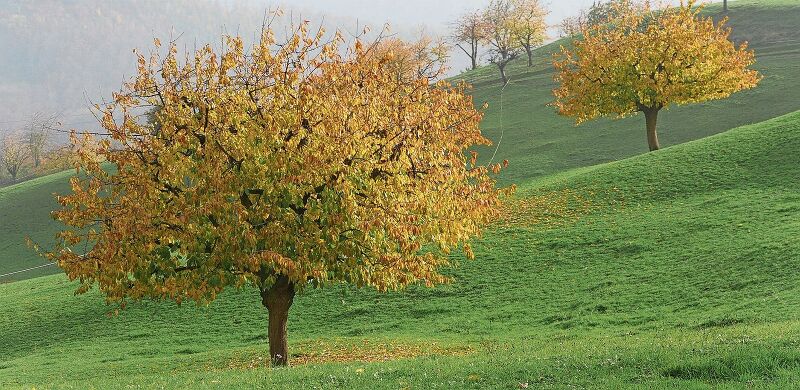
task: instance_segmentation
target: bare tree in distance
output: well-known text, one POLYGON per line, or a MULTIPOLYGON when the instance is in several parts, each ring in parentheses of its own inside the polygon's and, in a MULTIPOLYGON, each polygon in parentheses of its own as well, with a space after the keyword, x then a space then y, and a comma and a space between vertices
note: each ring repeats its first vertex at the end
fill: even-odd
POLYGON ((452 38, 455 43, 455 46, 462 50, 471 60, 471 70, 476 69, 478 65, 480 45, 483 38, 482 31, 482 14, 478 11, 472 11, 464 14, 457 19, 453 24, 452 38))
POLYGON ((3 136, 0 145, 0 164, 11 178, 12 182, 16 182, 20 174, 24 168, 28 160, 28 148, 21 135, 17 133, 8 133, 3 136))
POLYGON ((29 120, 25 128, 24 139, 27 145, 29 155, 34 168, 38 168, 41 164, 50 142, 50 130, 54 128, 57 124, 57 114, 46 115, 41 113, 35 113, 29 120))
POLYGON ((572 37, 580 33, 581 30, 585 27, 586 23, 586 12, 582 12, 575 16, 568 17, 563 19, 560 24, 559 29, 559 37, 572 37))

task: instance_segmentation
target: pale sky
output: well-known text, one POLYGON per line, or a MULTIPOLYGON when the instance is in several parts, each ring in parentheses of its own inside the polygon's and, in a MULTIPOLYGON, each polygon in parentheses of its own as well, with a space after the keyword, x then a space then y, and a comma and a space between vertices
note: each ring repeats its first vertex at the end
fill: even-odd
MULTIPOLYGON (((0 77, 0 90, 8 101, 17 103, 0 105, 0 132, 24 122, 34 112, 62 112, 65 126, 83 126, 94 121, 86 108, 87 100, 96 101, 118 89, 121 81, 135 70, 130 48, 148 48, 154 36, 171 32, 181 37, 183 44, 214 42, 219 31, 241 33, 245 38, 257 35, 265 11, 281 4, 294 17, 302 16, 314 23, 323 23, 328 30, 336 28, 356 34, 356 24, 371 26, 373 32, 380 31, 385 23, 389 23, 394 34, 403 39, 415 39, 423 28, 430 35, 445 36, 448 32, 449 24, 462 13, 484 8, 491 0, 205 0, 206 2, 238 9, 251 17, 242 17, 240 13, 220 14, 205 18, 188 12, 193 17, 181 18, 181 7, 193 6, 193 0, 181 3, 161 0, 166 18, 141 20, 126 16, 121 20, 137 20, 133 26, 123 26, 125 31, 136 31, 137 35, 113 35, 108 36, 72 34, 77 40, 62 42, 65 47, 101 48, 109 52, 104 56, 84 58, 81 50, 69 50, 60 58, 39 58, 36 49, 57 40, 58 28, 47 34, 32 33, 25 37, 28 50, 23 57, 35 62, 40 66, 20 67, 17 53, 12 53, 0 63, 0 69, 13 68, 26 76, 11 80, 0 77), (73 88, 62 88, 58 82, 72 82, 73 88), (60 80, 46 84, 30 81, 49 79, 60 80), (81 64, 80 68, 62 71, 71 64, 81 64)), ((550 11, 548 23, 555 26, 566 17, 575 15, 592 4, 595 0, 542 0, 550 11)), ((114 12, 114 4, 137 4, 132 0, 127 2, 99 0, 95 6, 98 12, 84 12, 79 15, 84 22, 100 26, 116 26, 118 22, 109 19, 114 12), (108 15, 100 12, 102 7, 108 15)), ((467 68, 469 59, 457 49, 453 49, 449 63, 450 75, 457 74, 467 68)), ((62 28, 81 28, 69 24, 69 17, 63 20, 62 28)), ((220 7, 192 7, 206 12, 220 7)), ((31 18, 38 18, 34 8, 28 6, 31 18)), ((121 12, 131 12, 135 7, 120 7, 121 12)), ((0 5, 11 4, 8 0, 0 0, 0 5)), ((67 7, 75 13, 79 8, 67 7)), ((681 0, 662 0, 674 3, 681 0)), ((67 4, 74 0, 62 0, 67 4)), ((557 35, 554 28, 551 35, 557 35)))
MULTIPOLYGON (((404 0, 400 1, 392 0, 284 0, 280 2, 290 7, 309 10, 322 14, 341 17, 349 17, 368 20, 378 23, 389 22, 394 25, 406 27, 425 25, 433 31, 446 27, 447 24, 464 11, 479 9, 487 5, 490 0, 404 0)), ((577 14, 581 10, 589 7, 596 0, 545 0, 545 4, 551 12, 549 19, 551 24, 557 24, 565 17, 577 14)), ((669 3, 678 3, 680 0, 673 0, 669 3)))
MULTIPOLYGON (((311 0, 279 0, 279 4, 293 9, 342 20, 358 20, 359 24, 366 24, 377 30, 385 23, 389 23, 393 32, 408 39, 422 28, 430 34, 447 35, 448 24, 464 12, 484 8, 491 0, 311 0)), ((575 15, 591 6, 597 0, 543 0, 550 13, 547 22, 552 26, 551 39, 557 36, 557 27, 564 18, 575 15)), ((454 51, 451 60, 451 73, 457 73, 468 65, 468 60, 462 53, 454 51)), ((680 0, 663 0, 667 3, 679 4, 680 0)), ((354 30, 356 26, 343 26, 354 30)))

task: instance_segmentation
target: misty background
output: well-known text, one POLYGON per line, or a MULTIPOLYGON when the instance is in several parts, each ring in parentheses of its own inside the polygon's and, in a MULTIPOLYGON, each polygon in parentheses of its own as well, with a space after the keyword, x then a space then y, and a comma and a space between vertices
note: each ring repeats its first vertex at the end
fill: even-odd
MULTIPOLYGON (((446 36, 451 22, 464 12, 478 9, 487 5, 490 0, 326 0, 259 1, 211 0, 35 0, 0 0, 0 127, 0 134, 20 129, 34 113, 58 114, 62 128, 90 129, 98 126, 88 109, 91 103, 100 103, 133 75, 136 61, 133 49, 149 53, 155 36, 165 42, 176 38, 180 47, 189 51, 205 44, 218 42, 222 33, 239 34, 251 42, 258 35, 265 13, 278 7, 283 8, 286 18, 310 20, 315 25, 322 23, 330 32, 337 29, 354 34, 366 25, 379 32, 387 22, 393 34, 406 39, 418 37, 421 31, 434 36, 446 36)), ((557 38, 557 24, 566 17, 576 15, 596 0, 551 0, 548 5, 552 39, 557 38)), ((451 54, 450 74, 457 74, 468 66, 468 58, 456 48, 451 54)))

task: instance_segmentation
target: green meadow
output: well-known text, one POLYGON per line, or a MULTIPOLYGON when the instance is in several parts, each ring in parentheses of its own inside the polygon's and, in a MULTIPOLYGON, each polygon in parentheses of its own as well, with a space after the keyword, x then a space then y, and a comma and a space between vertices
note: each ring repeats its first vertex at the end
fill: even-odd
MULTIPOLYGON (((0 389, 221 388, 415 388, 566 388, 719 389, 800 387, 800 227, 800 30, 800 4, 789 0, 739 0, 729 14, 736 39, 748 39, 758 55, 757 68, 766 76, 759 87, 722 101, 670 109, 659 119, 664 150, 648 153, 642 116, 575 125, 548 106, 554 85, 548 59, 559 43, 538 50, 539 63, 530 70, 521 62, 512 65, 510 84, 501 92, 495 69, 487 66, 462 76, 474 86, 475 102, 490 102, 483 128, 496 145, 482 150, 482 156, 511 161, 500 181, 519 185, 516 195, 506 206, 502 218, 474 243, 476 261, 454 257, 459 266, 446 271, 455 282, 432 289, 419 286, 386 294, 339 285, 302 293, 296 298, 288 319, 293 368, 269 369, 266 337, 268 316, 255 289, 230 289, 208 307, 157 300, 134 303, 117 315, 97 291, 75 297, 75 284, 49 266, 0 280, 0 389)), ((0 275, 46 263, 25 246, 25 236, 46 244, 59 228, 48 215, 56 205, 51 193, 68 191, 67 172, 0 189, 0 275)))

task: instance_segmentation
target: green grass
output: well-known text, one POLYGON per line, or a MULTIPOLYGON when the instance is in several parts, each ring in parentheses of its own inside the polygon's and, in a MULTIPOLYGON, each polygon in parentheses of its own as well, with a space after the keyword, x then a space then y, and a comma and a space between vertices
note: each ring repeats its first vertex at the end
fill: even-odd
MULTIPOLYGON (((751 39, 766 78, 760 87, 724 101, 673 109, 661 118, 663 141, 669 148, 647 155, 642 118, 597 122, 576 128, 547 107, 552 74, 540 64, 531 71, 516 63, 504 95, 503 138, 496 158, 512 160, 503 181, 521 184, 511 207, 511 220, 492 227, 474 246, 478 259, 447 271, 456 279, 452 285, 384 294, 337 285, 297 296, 289 318, 290 346, 295 361, 309 363, 288 369, 266 369, 266 313, 255 290, 229 290, 207 308, 152 300, 134 304, 115 317, 98 292, 73 297, 75 285, 58 274, 0 285, 0 388, 484 388, 609 388, 795 388, 800 379, 800 242, 800 111, 755 124, 722 131, 800 109, 796 60, 800 57, 800 7, 790 0, 731 1, 734 35, 751 39)), ((48 217, 55 204, 50 194, 68 190, 65 173, 0 189, 0 274, 43 263, 23 245, 26 234, 41 243, 49 243, 58 227, 48 217)), ((465 76, 476 83, 475 95, 492 103, 486 119, 487 134, 499 138, 498 86, 492 68, 484 68, 465 76)), ((19 280, 58 270, 48 268, 18 276, 19 280)))
MULTIPOLYGON (((48 264, 46 260, 36 255, 26 244, 26 237, 45 245, 54 241, 55 235, 60 226, 50 216, 50 212, 58 206, 53 193, 66 193, 70 190, 67 178, 72 172, 68 171, 31 180, 11 186, 0 188, 0 276, 9 273, 41 265, 48 264)), ((45 267, 34 270, 5 277, 0 277, 0 283, 52 274, 58 271, 56 267, 45 267)))
POLYGON ((742 388, 746 386, 784 388, 800 380, 800 280, 794 271, 800 264, 800 153, 800 112, 623 161, 582 169, 531 182, 520 187, 520 201, 568 189, 591 205, 553 223, 531 224, 537 215, 562 211, 515 207, 516 222, 497 225, 476 246, 478 258, 450 271, 457 282, 437 289, 416 288, 389 294, 336 286, 297 297, 290 318, 290 341, 297 358, 349 350, 335 362, 324 361, 283 370, 264 369, 266 315, 254 290, 230 290, 208 307, 182 306, 167 302, 142 302, 113 317, 97 293, 73 297, 74 286, 59 275, 0 285, 0 387, 111 388, 133 386, 156 387, 245 387, 518 388, 521 382, 535 388, 599 387, 682 388, 742 388), (348 360, 346 355, 378 350, 383 343, 421 356, 368 363, 348 360))

